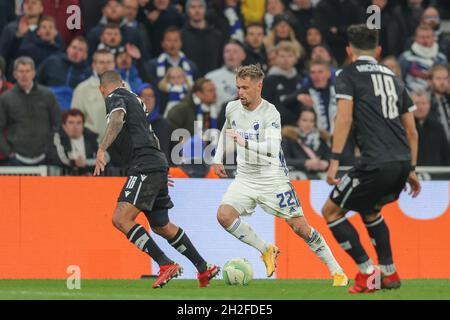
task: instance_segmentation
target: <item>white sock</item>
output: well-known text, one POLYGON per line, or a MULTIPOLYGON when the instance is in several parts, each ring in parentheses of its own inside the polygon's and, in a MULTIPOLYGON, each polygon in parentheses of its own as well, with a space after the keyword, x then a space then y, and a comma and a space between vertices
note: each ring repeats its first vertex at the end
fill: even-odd
POLYGON ((371 274, 373 273, 375 269, 374 268, 373 263, 370 259, 364 263, 358 264, 358 268, 361 273, 366 274, 371 274))
POLYGON ((320 233, 311 227, 311 233, 309 238, 306 242, 313 252, 326 264, 332 276, 337 273, 343 273, 343 270, 336 260, 331 251, 325 240, 320 233))
POLYGON ((236 238, 260 251, 262 254, 266 249, 266 242, 259 237, 249 224, 239 218, 237 218, 226 230, 231 234, 235 236, 236 238))
POLYGON ((389 265, 379 265, 379 267, 380 269, 383 274, 388 276, 394 274, 396 271, 395 265, 393 264, 389 265))

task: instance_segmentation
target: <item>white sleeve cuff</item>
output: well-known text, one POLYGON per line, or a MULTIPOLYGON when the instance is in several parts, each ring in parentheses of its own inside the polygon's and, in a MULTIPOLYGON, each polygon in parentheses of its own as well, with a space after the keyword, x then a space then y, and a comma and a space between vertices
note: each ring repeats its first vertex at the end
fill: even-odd
POLYGON ((352 101, 353 99, 353 97, 349 95, 341 94, 337 94, 336 97, 336 99, 343 99, 352 101))

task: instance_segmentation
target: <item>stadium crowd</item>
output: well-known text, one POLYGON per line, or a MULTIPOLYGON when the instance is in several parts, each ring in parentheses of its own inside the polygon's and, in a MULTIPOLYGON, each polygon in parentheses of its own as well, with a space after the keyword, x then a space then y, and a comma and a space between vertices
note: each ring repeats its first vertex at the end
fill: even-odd
MULTIPOLYGON (((116 69, 122 75, 127 87, 141 97, 147 108, 149 122, 159 138, 162 148, 170 161, 172 148, 180 141, 171 141, 172 131, 181 128, 195 136, 196 130, 222 129, 226 103, 237 98, 234 70, 241 65, 259 63, 266 73, 262 96, 278 108, 282 120, 283 150, 288 166, 305 172, 323 172, 327 170, 336 108, 334 81, 336 70, 350 62, 346 56, 346 28, 353 23, 365 23, 369 15, 365 10, 372 4, 381 8, 380 43, 382 47, 381 61, 404 80, 417 107, 415 115, 419 138, 419 166, 450 166, 450 82, 449 78, 450 36, 442 22, 450 19, 450 5, 445 0, 367 0, 363 1, 343 0, 32 0, 1 0, 0 6, 0 164, 25 166, 44 164, 64 167, 69 174, 91 174, 97 148, 106 127, 105 104, 99 90, 99 75, 106 71, 116 69), (73 12, 67 9, 74 5, 81 7, 80 28, 69 28, 73 12)), ((352 165, 357 154, 354 141, 348 139, 343 165, 352 165)), ((115 166, 123 165, 112 155, 111 160, 115 166)))

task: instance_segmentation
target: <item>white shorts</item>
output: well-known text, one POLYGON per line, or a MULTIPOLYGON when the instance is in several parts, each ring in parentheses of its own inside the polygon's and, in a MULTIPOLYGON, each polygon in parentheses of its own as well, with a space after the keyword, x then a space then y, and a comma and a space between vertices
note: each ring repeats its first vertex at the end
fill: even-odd
POLYGON ((288 219, 303 216, 303 212, 296 193, 291 183, 287 182, 276 186, 264 186, 248 183, 235 179, 228 188, 222 199, 221 204, 226 204, 231 206, 238 211, 239 215, 251 215, 255 210, 257 204, 267 213, 271 214, 284 219, 288 219))

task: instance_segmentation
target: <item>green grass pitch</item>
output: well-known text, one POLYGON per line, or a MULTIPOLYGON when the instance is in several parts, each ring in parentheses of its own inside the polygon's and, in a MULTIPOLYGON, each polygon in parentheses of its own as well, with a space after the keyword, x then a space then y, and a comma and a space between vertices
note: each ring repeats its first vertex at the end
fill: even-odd
POLYGON ((42 299, 46 300, 57 299, 80 299, 91 300, 130 299, 134 300, 143 299, 168 299, 172 300, 199 299, 245 299, 270 300, 285 299, 289 300, 334 299, 450 299, 450 279, 441 280, 437 279, 429 280, 420 279, 414 280, 403 280, 403 288, 396 290, 384 290, 369 294, 352 295, 347 293, 347 288, 332 288, 330 280, 254 280, 247 286, 228 286, 220 279, 212 281, 210 287, 200 289, 196 280, 173 280, 165 287, 161 289, 151 289, 154 278, 145 280, 81 280, 81 290, 67 290, 66 280, 0 280, 0 299, 4 300, 23 299, 42 299))

